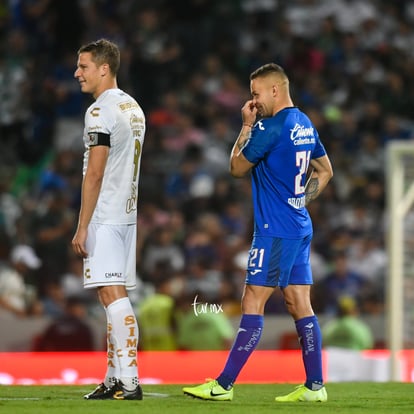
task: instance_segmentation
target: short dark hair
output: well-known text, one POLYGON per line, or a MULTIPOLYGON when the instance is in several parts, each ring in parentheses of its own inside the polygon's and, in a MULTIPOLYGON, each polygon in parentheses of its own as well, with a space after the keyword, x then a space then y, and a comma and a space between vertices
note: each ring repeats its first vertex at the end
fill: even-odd
POLYGON ((253 71, 250 75, 250 80, 252 80, 258 77, 264 77, 271 74, 275 74, 279 75, 282 79, 288 80, 287 76, 284 70, 281 66, 274 63, 268 63, 253 71))
POLYGON ((120 52, 118 46, 112 42, 106 39, 100 39, 96 41, 82 46, 78 49, 78 54, 85 52, 91 53, 93 62, 100 66, 105 63, 108 63, 111 73, 115 76, 117 75, 120 65, 120 52))

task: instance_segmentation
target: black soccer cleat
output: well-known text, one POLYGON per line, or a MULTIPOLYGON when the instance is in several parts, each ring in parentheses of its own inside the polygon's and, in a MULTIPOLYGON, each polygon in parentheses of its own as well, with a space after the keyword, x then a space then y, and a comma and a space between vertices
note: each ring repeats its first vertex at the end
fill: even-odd
POLYGON ((104 394, 109 389, 103 382, 97 386, 93 391, 89 393, 84 395, 84 399, 100 399, 100 396, 104 394))
POLYGON ((143 392, 139 384, 134 390, 130 391, 125 389, 124 385, 121 380, 117 380, 115 384, 112 387, 108 388, 104 386, 107 389, 102 392, 98 392, 92 397, 86 399, 105 400, 143 400, 143 392))

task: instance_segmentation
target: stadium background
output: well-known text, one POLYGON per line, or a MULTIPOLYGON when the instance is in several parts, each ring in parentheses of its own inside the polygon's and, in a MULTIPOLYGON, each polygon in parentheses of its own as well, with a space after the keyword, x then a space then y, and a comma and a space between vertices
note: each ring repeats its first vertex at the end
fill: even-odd
MULTIPOLYGON (((177 299, 177 306, 190 309, 196 293, 207 303, 222 305, 231 323, 239 319, 238 303, 244 279, 243 268, 251 234, 251 210, 248 179, 233 180, 227 172, 228 153, 240 128, 240 108, 249 95, 248 74, 259 65, 273 60, 285 67, 291 79, 294 102, 311 116, 331 157, 336 175, 324 194, 309 207, 316 228, 312 257, 315 277, 314 306, 323 321, 334 316, 340 295, 352 296, 375 334, 375 348, 386 346, 384 318, 384 292, 387 273, 387 254, 383 243, 387 225, 384 196, 384 150, 388 141, 413 138, 414 1, 304 0, 290 1, 274 0, 184 0, 172 3, 165 0, 139 1, 76 0, 69 2, 45 0, 0 1, 0 224, 0 258, 7 267, 11 248, 18 244, 33 246, 43 265, 26 281, 34 286, 45 309, 41 315, 17 318, 0 309, 0 327, 11 335, 2 335, 0 351, 26 351, 34 349, 38 333, 51 321, 61 316, 63 304, 70 295, 84 295, 75 282, 79 261, 71 255, 70 242, 78 209, 81 177, 83 114, 91 99, 82 95, 73 76, 78 45, 105 36, 121 45, 122 60, 119 86, 136 97, 148 117, 139 192, 139 236, 137 274, 141 285, 132 297, 137 307, 158 288, 168 289, 168 295, 177 299), (331 297, 326 278, 341 265, 347 268, 343 292, 331 297)), ((261 348, 289 348, 291 343, 282 341, 287 316, 277 292, 267 306, 270 335, 261 348)), ((93 298, 86 297, 88 318, 94 337, 94 350, 102 350, 101 332, 102 314, 93 298)))

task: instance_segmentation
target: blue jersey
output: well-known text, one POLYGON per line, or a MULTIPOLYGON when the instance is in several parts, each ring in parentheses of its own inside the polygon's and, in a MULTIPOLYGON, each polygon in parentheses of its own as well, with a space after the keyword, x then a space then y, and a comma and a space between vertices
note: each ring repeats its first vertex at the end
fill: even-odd
POLYGON ((296 239, 312 234, 312 223, 305 205, 305 192, 306 176, 309 165, 311 159, 326 155, 325 149, 314 126, 308 117, 296 107, 290 107, 282 110, 272 117, 263 119, 257 122, 251 132, 250 138, 243 147, 242 151, 247 160, 255 164, 252 170, 252 194, 254 206, 254 235, 296 239))

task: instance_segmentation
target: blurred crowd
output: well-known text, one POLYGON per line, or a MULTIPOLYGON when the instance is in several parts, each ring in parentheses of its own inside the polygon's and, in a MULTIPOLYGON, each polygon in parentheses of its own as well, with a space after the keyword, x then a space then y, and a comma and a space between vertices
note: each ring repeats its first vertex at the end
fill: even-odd
MULTIPOLYGON (((240 108, 250 96, 248 74, 259 66, 272 61, 282 65, 287 71, 295 104, 309 114, 333 162, 334 178, 324 193, 309 206, 315 229, 312 257, 314 276, 314 308, 319 314, 336 314, 341 296, 353 297, 363 314, 378 314, 384 312, 384 286, 388 261, 383 239, 386 230, 384 189, 386 144, 393 140, 411 140, 414 136, 414 76, 414 0, 183 0, 172 2, 165 0, 70 0, 0 0, 0 262, 0 286, 7 285, 7 274, 18 272, 31 289, 27 306, 19 305, 16 315, 43 314, 55 317, 64 314, 68 298, 81 297, 89 307, 94 305, 95 297, 82 289, 82 262, 72 254, 70 244, 78 211, 81 181, 83 115, 92 98, 82 94, 74 75, 79 45, 104 37, 116 42, 121 48, 120 88, 134 95, 147 115, 147 132, 143 152, 139 194, 137 265, 138 290, 132 294, 137 307, 163 285, 163 293, 191 311, 196 294, 202 302, 222 306, 228 316, 238 314, 246 260, 252 233, 252 210, 249 178, 235 180, 228 174, 228 157, 241 125, 240 108), (23 262, 24 271, 14 269, 23 262)), ((267 305, 267 313, 285 314, 284 304, 277 290, 267 305)), ((0 306, 6 300, 0 288, 0 306)))

